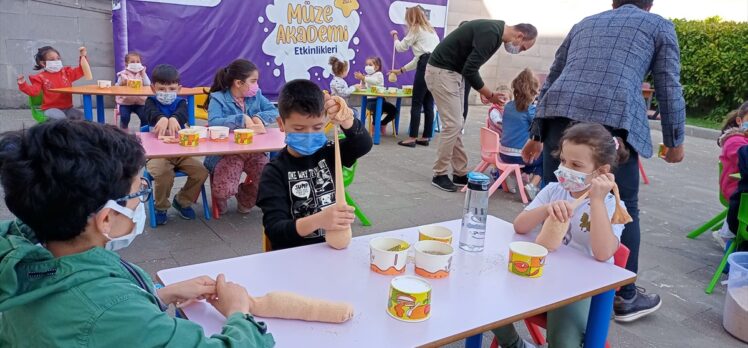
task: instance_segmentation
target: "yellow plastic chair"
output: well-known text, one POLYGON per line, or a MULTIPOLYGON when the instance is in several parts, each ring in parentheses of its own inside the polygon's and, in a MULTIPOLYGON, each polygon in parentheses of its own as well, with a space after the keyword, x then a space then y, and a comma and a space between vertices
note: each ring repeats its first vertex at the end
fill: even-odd
MULTIPOLYGON (((194 108, 196 118, 206 120, 208 119, 208 115, 207 110, 202 107, 207 100, 208 94, 199 94, 194 96, 195 103, 194 108)), ((196 87, 208 91, 211 87, 196 87)))

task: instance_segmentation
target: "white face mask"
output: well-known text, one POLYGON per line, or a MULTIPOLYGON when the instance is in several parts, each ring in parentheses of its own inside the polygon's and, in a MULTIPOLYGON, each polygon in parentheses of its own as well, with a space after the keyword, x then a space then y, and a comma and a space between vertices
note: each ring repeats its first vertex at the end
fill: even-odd
POLYGON ((376 72, 374 67, 371 65, 366 65, 364 71, 365 69, 366 74, 370 75, 375 73, 376 72))
POLYGON ((144 207, 144 203, 140 202, 138 204, 134 211, 126 207, 123 207, 113 200, 109 200, 105 205, 104 208, 110 208, 129 218, 133 221, 133 228, 131 232, 122 236, 112 238, 106 234, 103 235, 109 239, 105 246, 105 250, 116 251, 128 247, 136 237, 142 233, 144 229, 146 217, 144 207))
POLYGON ((579 192, 586 189, 591 185, 587 182, 587 178, 592 174, 588 174, 570 169, 562 165, 560 165, 558 169, 554 173, 558 179, 558 183, 565 189, 570 192, 579 192))
POLYGON ((519 54, 521 49, 519 45, 515 45, 515 44, 511 42, 508 42, 504 44, 504 46, 505 50, 510 54, 519 54))
POLYGON ((143 65, 140 63, 129 63, 127 66, 127 70, 131 71, 136 73, 141 71, 142 69, 143 71, 143 65))
POLYGON ((166 92, 158 91, 160 92, 156 92, 156 98, 161 104, 166 105, 170 105, 175 101, 177 97, 177 93, 175 92, 166 92))
POLYGON ((59 72, 63 67, 61 60, 55 60, 51 61, 46 61, 45 66, 45 70, 52 73, 59 72))

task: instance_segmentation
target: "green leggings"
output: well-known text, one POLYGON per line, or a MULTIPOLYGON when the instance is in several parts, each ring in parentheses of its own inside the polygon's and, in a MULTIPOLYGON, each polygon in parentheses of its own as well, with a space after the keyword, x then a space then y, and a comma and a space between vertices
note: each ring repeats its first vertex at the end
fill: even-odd
MULTIPOLYGON (((547 323, 546 334, 549 348, 575 348, 582 347, 590 305, 590 299, 588 298, 551 311, 547 312, 547 323)), ((492 330, 502 348, 525 348, 525 344, 516 331, 513 324, 510 324, 505 326, 492 330)))

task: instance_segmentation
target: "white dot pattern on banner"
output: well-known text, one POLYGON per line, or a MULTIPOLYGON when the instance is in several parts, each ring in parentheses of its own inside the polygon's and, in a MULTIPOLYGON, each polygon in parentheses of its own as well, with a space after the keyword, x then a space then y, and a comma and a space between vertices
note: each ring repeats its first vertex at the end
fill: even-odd
POLYGON ((360 41, 358 37, 354 37, 352 41, 354 45, 358 45, 360 41))
POLYGON ((280 75, 280 70, 276 68, 276 69, 273 70, 273 74, 275 77, 279 77, 280 75))
POLYGON ((266 34, 269 30, 268 28, 263 28, 263 30, 266 34))
POLYGON ((266 62, 266 66, 270 66, 270 62, 266 62))
POLYGON ((264 17, 260 16, 259 18, 258 16, 258 22, 260 23, 264 23, 265 20, 264 17))

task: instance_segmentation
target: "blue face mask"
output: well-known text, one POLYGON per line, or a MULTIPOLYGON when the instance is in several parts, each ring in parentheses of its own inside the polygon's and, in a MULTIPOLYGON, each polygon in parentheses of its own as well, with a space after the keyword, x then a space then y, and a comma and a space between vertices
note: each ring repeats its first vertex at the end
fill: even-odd
POLYGON ((741 125, 740 129, 743 131, 748 131, 748 122, 744 121, 741 125))
POLYGON ((313 154, 323 147, 327 142, 327 138, 324 132, 313 132, 311 133, 286 133, 286 137, 285 141, 288 146, 295 151, 303 156, 308 156, 313 154))

